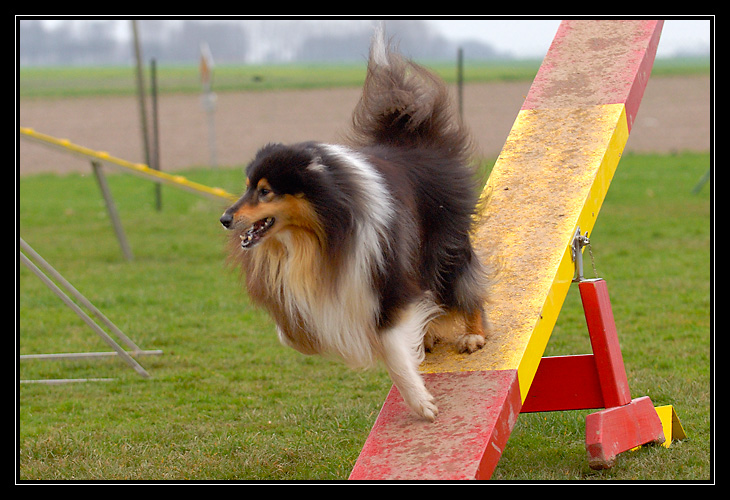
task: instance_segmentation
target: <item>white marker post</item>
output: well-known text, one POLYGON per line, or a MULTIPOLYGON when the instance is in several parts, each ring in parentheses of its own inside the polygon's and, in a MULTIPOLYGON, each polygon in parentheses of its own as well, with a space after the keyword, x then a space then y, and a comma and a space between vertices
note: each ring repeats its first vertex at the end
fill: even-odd
POLYGON ((200 46, 201 57, 200 60, 200 67, 201 83, 203 92, 202 99, 202 105, 207 114, 209 133, 209 139, 210 163, 212 167, 217 167, 216 141, 214 115, 217 97, 212 91, 212 75, 214 67, 214 63, 211 51, 207 43, 202 42, 200 46))

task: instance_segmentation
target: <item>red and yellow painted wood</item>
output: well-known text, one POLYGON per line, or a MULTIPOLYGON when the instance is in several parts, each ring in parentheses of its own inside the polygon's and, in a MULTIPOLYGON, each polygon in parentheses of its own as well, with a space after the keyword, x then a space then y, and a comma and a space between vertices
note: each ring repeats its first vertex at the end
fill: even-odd
MULTIPOLYGON (((663 21, 573 20, 562 22, 519 113, 484 190, 488 199, 475 234, 476 245, 497 258, 498 276, 487 308, 494 332, 484 349, 472 354, 459 354, 448 344, 439 344, 420 367, 440 409, 436 423, 420 422, 406 407, 396 388, 392 388, 352 471, 352 480, 488 479, 495 468, 520 412, 608 407, 587 423, 587 447, 591 466, 608 465, 617 452, 658 439, 662 425, 652 405, 647 417, 645 399, 631 400, 616 335, 596 335, 593 355, 543 359, 543 353, 575 273, 570 247, 577 229, 590 235, 633 124, 653 63, 663 21), (626 416, 643 419, 635 428, 619 430, 626 416)), ((586 309, 589 332, 604 331, 613 321, 604 282, 585 285, 584 305, 594 300, 596 314, 586 309)), ((674 434, 681 435, 680 425, 674 434)))

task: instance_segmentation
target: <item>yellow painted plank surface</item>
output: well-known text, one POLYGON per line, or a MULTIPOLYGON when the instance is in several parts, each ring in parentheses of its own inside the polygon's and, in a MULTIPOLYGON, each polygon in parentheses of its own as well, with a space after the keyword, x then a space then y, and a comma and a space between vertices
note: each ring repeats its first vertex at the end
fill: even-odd
POLYGON ((423 361, 422 372, 437 372, 518 369, 523 400, 531 382, 573 277, 574 269, 569 248, 577 226, 591 234, 600 208, 628 137, 628 132, 623 103, 578 108, 521 110, 484 190, 490 196, 475 234, 475 246, 490 255, 486 259, 496 265, 497 272, 487 309, 494 332, 485 349, 470 355, 456 353, 452 345, 441 344, 423 361))

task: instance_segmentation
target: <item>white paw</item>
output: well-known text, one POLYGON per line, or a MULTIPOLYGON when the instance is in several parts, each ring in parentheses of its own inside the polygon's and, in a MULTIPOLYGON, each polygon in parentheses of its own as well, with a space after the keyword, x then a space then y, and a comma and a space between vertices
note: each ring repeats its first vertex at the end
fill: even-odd
POLYGON ((458 349, 460 353, 472 353, 480 349, 484 346, 486 342, 484 337, 480 335, 474 334, 466 334, 459 338, 457 345, 458 349))
POLYGON ((411 387, 410 391, 404 387, 399 389, 405 403, 418 415, 424 419, 433 422, 438 414, 438 410, 434 398, 425 387, 422 385, 419 387, 411 387))
POLYGON ((418 401, 407 402, 410 407, 420 416, 426 420, 430 422, 434 422, 438 414, 438 409, 434 401, 433 397, 429 395, 427 399, 423 399, 418 401))

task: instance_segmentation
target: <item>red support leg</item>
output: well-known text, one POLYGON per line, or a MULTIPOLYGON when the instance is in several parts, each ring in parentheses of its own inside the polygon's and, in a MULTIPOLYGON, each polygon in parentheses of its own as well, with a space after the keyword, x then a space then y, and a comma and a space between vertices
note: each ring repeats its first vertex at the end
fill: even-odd
POLYGON ((594 355, 595 364, 600 382, 600 387, 606 409, 586 416, 586 447, 590 467, 594 469, 604 469, 612 466, 618 454, 644 444, 665 442, 661 421, 651 401, 647 396, 631 400, 627 377, 615 325, 606 283, 604 280, 582 281, 579 286, 594 355))
POLYGON ((578 283, 592 347, 593 354, 568 356, 546 357, 542 358, 521 412, 553 411, 596 408, 610 408, 627 404, 632 401, 605 280, 589 280, 578 283))
POLYGON ((607 409, 586 416, 586 447, 590 467, 594 469, 611 468, 618 454, 644 444, 665 442, 661 421, 650 399, 646 396, 632 401, 607 288, 605 280, 588 280, 578 283, 592 346, 593 354, 585 355, 546 357, 541 361, 527 397, 521 409, 522 412, 554 411, 595 408, 607 409))
POLYGON ((611 306, 606 283, 604 280, 589 280, 578 283, 590 337, 605 408, 625 405, 631 401, 631 396, 611 306))

